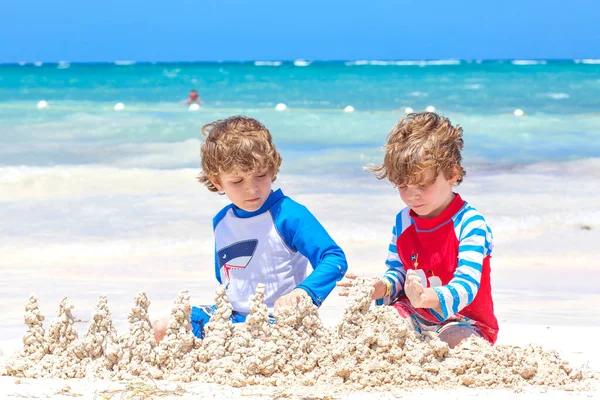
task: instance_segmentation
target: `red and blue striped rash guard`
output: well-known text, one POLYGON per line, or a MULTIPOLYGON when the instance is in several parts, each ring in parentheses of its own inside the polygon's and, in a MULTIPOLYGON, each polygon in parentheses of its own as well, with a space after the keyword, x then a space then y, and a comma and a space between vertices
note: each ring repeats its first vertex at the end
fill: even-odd
POLYGON ((439 216, 429 219, 421 218, 407 207, 397 215, 386 264, 388 269, 384 277, 392 283, 391 296, 379 300, 377 304, 390 304, 399 298, 405 296, 403 288, 407 269, 414 269, 421 277, 424 286, 434 289, 440 300, 441 315, 432 309, 421 309, 431 321, 441 324, 451 321, 461 320, 475 325, 487 335, 492 343, 496 341, 498 330, 498 325, 494 312, 490 279, 490 258, 493 247, 492 240, 492 233, 483 216, 466 202, 456 193, 453 201, 439 216))

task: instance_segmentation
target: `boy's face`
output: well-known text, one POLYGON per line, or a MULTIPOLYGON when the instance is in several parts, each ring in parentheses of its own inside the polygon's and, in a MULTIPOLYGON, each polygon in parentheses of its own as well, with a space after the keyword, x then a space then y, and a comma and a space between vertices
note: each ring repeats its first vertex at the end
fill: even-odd
POLYGON ((272 173, 268 168, 254 173, 247 174, 235 173, 223 173, 219 174, 218 182, 212 182, 220 192, 224 192, 231 202, 239 208, 248 212, 256 211, 261 208, 269 196, 271 191, 272 173))
POLYGON ((434 182, 427 185, 402 185, 398 186, 398 190, 403 201, 409 208, 422 218, 433 218, 441 214, 453 200, 453 193, 452 188, 458 177, 456 173, 449 179, 445 178, 444 174, 440 172, 434 181, 434 171, 426 171, 420 178, 421 182, 434 182))

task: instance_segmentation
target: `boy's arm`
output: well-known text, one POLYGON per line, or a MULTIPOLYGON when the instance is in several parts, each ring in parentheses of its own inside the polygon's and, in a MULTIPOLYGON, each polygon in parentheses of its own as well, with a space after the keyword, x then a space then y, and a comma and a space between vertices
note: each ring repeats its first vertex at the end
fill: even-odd
POLYGON ((288 199, 288 203, 285 209, 281 208, 274 216, 275 223, 282 237, 292 250, 298 251, 308 259, 315 270, 296 288, 306 291, 310 296, 315 304, 319 307, 335 286, 336 282, 342 279, 347 269, 347 261, 342 249, 336 244, 323 227, 307 208, 288 199))
POLYGON ((404 294, 404 285, 406 277, 406 271, 398 255, 396 244, 397 242, 398 232, 402 233, 401 218, 397 218, 397 221, 392 230, 392 236, 391 241, 388 247, 388 253, 385 265, 387 266, 387 270, 382 278, 386 283, 390 285, 390 291, 389 295, 376 300, 376 305, 389 305, 399 297, 404 294))
POLYGON ((471 214, 466 213, 461 222, 456 228, 459 232, 458 264, 451 281, 446 285, 425 290, 424 294, 428 303, 424 305, 430 309, 439 320, 443 321, 456 314, 473 301, 479 290, 484 259, 492 252, 492 234, 483 217, 476 212, 471 214))

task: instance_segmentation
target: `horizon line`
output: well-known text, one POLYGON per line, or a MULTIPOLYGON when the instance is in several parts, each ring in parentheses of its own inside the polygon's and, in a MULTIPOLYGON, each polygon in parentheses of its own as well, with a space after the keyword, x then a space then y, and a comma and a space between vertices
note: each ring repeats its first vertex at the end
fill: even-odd
POLYGON ((225 64, 229 63, 233 64, 256 63, 294 63, 298 62, 317 63, 364 63, 381 62, 385 63, 404 62, 408 63, 433 62, 448 62, 450 66, 452 62, 480 63, 485 62, 508 62, 521 61, 525 62, 530 61, 534 62, 587 61, 596 61, 600 64, 600 58, 588 57, 583 57, 579 58, 463 58, 443 58, 435 59, 431 58, 417 59, 386 59, 382 58, 366 59, 313 59, 304 58, 290 59, 267 59, 245 60, 136 60, 118 60, 74 61, 64 60, 42 61, 43 60, 29 61, 24 60, 16 61, 0 61, 0 65, 15 65, 58 64, 113 64, 119 66, 125 66, 139 64, 170 64, 174 63, 189 64, 225 64))

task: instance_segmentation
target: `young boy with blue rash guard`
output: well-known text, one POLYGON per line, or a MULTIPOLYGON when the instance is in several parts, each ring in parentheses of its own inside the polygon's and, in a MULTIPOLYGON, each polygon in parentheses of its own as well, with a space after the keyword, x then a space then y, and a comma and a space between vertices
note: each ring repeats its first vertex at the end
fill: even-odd
MULTIPOLYGON (((214 216, 213 223, 215 239, 215 274, 218 282, 226 286, 226 293, 233 308, 231 320, 235 323, 244 322, 249 311, 248 297, 255 293, 257 285, 262 282, 265 286, 265 302, 270 311, 282 306, 296 306, 304 296, 309 296, 318 307, 343 277, 347 269, 347 261, 342 250, 308 209, 283 194, 281 189, 273 191, 271 187, 276 178, 282 159, 274 145, 269 131, 257 120, 242 116, 234 116, 205 125, 201 130, 206 139, 201 146, 201 158, 202 170, 198 180, 211 191, 226 195, 231 203, 214 216), (314 269, 308 274, 309 262, 314 269)), ((198 337, 202 337, 204 327, 217 307, 213 306, 192 307, 191 320, 192 331, 198 337)), ((167 321, 164 317, 154 325, 157 341, 161 341, 166 331, 167 321)))
MULTIPOLYGON (((395 306, 401 317, 409 319, 417 332, 428 331, 435 332, 453 348, 471 335, 481 336, 493 344, 496 340, 498 331, 491 291, 490 260, 492 249, 492 233, 481 213, 452 191, 453 186, 461 183, 466 173, 461 164, 463 147, 462 128, 453 126, 448 119, 433 113, 408 114, 394 126, 388 136, 383 165, 369 168, 380 179, 387 179, 396 187, 406 207, 396 216, 386 262, 387 270, 383 277, 375 280, 373 298, 377 303, 395 306)), ((353 286, 355 276, 349 273, 339 286, 353 286)))

